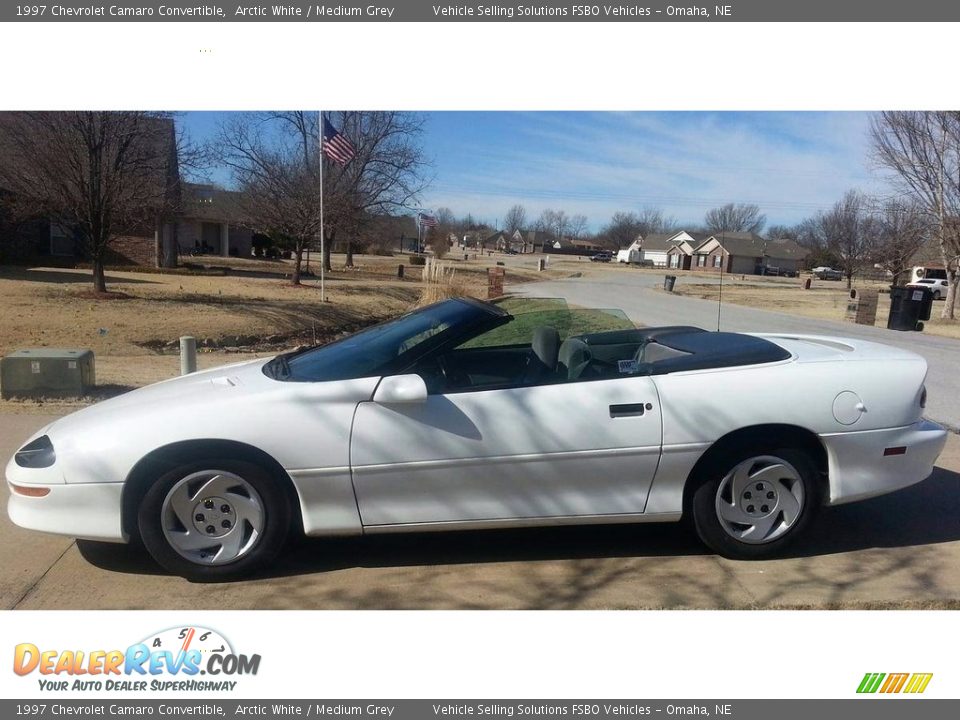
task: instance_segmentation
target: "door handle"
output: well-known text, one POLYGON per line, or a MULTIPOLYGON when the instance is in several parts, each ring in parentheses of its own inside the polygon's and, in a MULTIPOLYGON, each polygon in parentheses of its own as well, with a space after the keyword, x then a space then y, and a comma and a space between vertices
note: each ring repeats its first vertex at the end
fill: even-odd
POLYGON ((629 404, 615 404, 609 406, 610 418, 636 417, 643 416, 645 411, 652 410, 652 403, 631 403, 629 404))

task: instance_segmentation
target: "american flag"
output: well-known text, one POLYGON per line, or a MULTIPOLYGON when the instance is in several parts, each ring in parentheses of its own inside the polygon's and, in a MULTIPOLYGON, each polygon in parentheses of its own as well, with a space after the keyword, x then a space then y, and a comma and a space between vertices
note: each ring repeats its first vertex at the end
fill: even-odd
POLYGON ((347 138, 341 133, 325 118, 323 120, 323 128, 322 151, 335 162, 344 167, 355 156, 356 152, 353 146, 347 138))
POLYGON ((421 213, 419 214, 420 224, 423 227, 436 227, 438 224, 436 217, 431 215, 421 213))

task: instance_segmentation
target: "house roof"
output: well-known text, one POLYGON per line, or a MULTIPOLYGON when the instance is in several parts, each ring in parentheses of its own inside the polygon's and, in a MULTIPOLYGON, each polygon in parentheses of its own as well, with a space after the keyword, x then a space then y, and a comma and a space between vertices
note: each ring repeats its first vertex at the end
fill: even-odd
POLYGON ((666 234, 650 234, 642 239, 640 246, 644 251, 667 251, 676 244, 670 241, 677 233, 668 235, 666 234))
POLYGON ((240 205, 240 193, 223 189, 209 184, 183 183, 183 200, 182 213, 184 217, 203 221, 218 222, 241 222, 243 215, 240 205))
POLYGON ((714 238, 728 254, 737 256, 762 257, 768 242, 754 232, 724 232, 709 235, 696 249, 698 253, 701 247, 714 238))
POLYGON ((796 241, 789 239, 780 239, 768 243, 765 251, 765 255, 774 259, 803 260, 810 254, 810 251, 800 245, 796 241))

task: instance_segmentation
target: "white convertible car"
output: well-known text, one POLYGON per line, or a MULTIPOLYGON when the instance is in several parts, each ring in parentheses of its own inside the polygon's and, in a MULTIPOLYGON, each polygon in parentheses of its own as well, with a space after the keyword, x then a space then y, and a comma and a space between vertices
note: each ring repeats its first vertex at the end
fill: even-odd
POLYGON ((924 418, 926 361, 914 354, 879 344, 826 337, 708 332, 692 327, 635 328, 619 311, 576 311, 546 300, 497 305, 453 298, 324 346, 193 374, 144 388, 74 413, 42 429, 18 451, 7 467, 10 518, 21 527, 103 541, 139 540, 167 570, 197 579, 237 577, 273 560, 292 533, 317 536, 543 525, 677 521, 687 516, 704 544, 724 556, 747 559, 772 556, 802 533, 821 504, 835 505, 889 492, 927 478, 946 440, 945 430, 924 418))

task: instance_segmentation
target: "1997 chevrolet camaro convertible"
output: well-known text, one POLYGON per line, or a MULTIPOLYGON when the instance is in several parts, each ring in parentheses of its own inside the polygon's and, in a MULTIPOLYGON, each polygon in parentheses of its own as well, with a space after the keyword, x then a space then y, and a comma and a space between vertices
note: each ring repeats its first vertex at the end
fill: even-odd
POLYGON ((926 362, 915 354, 871 342, 813 336, 733 334, 688 327, 635 328, 620 311, 571 310, 560 301, 512 301, 499 305, 452 298, 326 345, 165 381, 86 408, 44 427, 18 451, 7 467, 10 518, 22 527, 100 541, 140 541, 167 570, 199 580, 246 575, 276 557, 292 533, 321 536, 519 526, 677 521, 686 516, 705 545, 726 557, 769 558, 805 531, 819 506, 845 503, 896 490, 928 477, 946 440, 945 429, 924 419, 926 362))

